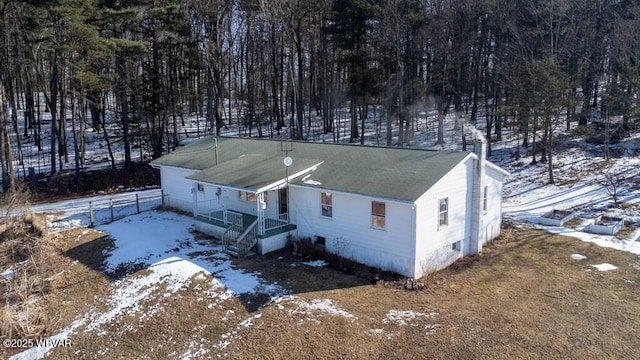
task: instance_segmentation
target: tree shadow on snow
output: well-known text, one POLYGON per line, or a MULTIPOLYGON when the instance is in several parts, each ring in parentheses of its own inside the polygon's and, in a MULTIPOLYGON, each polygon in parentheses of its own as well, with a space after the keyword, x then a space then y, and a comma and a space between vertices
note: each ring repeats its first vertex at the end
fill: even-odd
POLYGON ((83 243, 64 252, 63 255, 81 263, 91 269, 102 274, 111 281, 117 281, 131 274, 149 267, 148 263, 141 261, 132 261, 119 264, 116 268, 112 269, 108 267, 108 259, 111 253, 116 247, 114 239, 107 235, 105 235, 96 239, 83 243))

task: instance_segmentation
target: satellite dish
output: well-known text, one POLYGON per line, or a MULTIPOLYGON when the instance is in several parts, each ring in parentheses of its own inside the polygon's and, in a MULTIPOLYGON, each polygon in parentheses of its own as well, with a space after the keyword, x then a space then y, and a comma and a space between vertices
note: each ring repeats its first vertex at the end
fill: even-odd
POLYGON ((283 163, 284 161, 284 165, 288 167, 292 165, 293 161, 293 159, 291 157, 287 156, 286 158, 285 156, 283 163))

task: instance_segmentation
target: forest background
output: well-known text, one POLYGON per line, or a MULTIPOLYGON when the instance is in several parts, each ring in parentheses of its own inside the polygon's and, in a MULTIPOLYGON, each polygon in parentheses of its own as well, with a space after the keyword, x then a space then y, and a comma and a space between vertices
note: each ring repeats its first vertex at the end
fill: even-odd
MULTIPOLYGON (((437 146, 445 143, 444 119, 452 116, 463 148, 467 144, 465 127, 482 129, 489 142, 501 140, 503 128, 517 131, 521 146, 548 163, 548 180, 552 184, 554 139, 561 130, 590 133, 592 120, 605 124, 604 146, 610 141, 610 118, 622 119, 617 126, 628 130, 637 123, 640 80, 640 1, 634 0, 388 0, 132 0, 0 1, 0 160, 4 189, 12 189, 25 155, 25 144, 46 157, 46 171, 55 175, 71 162, 77 175, 85 168, 87 135, 103 136, 111 167, 132 168, 132 146, 140 151, 140 159, 156 158, 180 145, 180 131, 193 117, 202 118, 195 135, 218 134, 236 123, 249 135, 309 140, 316 131, 332 135, 332 140, 366 143, 365 121, 374 116, 384 146, 411 146, 418 123, 433 114, 437 146), (122 142, 124 157, 118 162, 110 149, 113 141, 122 142)), ((514 158, 520 157, 520 147, 515 147, 514 158)))

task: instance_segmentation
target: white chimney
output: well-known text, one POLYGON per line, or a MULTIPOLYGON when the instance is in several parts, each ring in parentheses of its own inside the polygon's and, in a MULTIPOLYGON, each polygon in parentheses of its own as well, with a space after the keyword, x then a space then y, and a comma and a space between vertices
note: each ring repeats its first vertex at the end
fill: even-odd
POLYGON ((473 255, 482 251, 482 246, 485 241, 483 220, 484 214, 483 202, 484 198, 486 158, 487 146, 485 141, 477 139, 474 143, 473 152, 477 155, 478 159, 474 162, 473 173, 472 201, 471 218, 471 232, 470 236, 469 247, 466 251, 467 255, 473 255))

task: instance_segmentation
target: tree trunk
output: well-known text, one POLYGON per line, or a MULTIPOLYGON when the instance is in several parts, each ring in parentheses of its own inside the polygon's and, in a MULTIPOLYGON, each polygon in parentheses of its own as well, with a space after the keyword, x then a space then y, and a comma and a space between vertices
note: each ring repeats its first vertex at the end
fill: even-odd
POLYGON ((129 116, 129 109, 127 89, 128 87, 128 73, 126 67, 126 59, 124 53, 118 56, 117 65, 116 64, 119 74, 118 96, 120 101, 121 113, 121 121, 123 128, 123 138, 125 162, 124 167, 126 171, 131 170, 132 166, 129 130, 130 123, 129 116))
POLYGON ((359 137, 357 112, 357 106, 353 98, 352 98, 350 102, 350 120, 351 118, 350 127, 350 137, 349 142, 352 143, 359 137))
POLYGON ((75 181, 77 186, 80 175, 80 160, 81 156, 79 150, 77 128, 77 99, 75 91, 72 90, 71 95, 71 113, 72 133, 72 137, 74 149, 75 181))
POLYGON ((5 191, 11 192, 15 191, 15 178, 14 174, 12 150, 9 131, 5 87, 0 84, 0 161, 2 172, 2 186, 5 191))
POLYGON ((56 171, 56 143, 57 125, 56 127, 57 119, 56 108, 58 93, 59 84, 58 71, 58 64, 57 55, 54 55, 54 59, 53 59, 51 76, 50 81, 50 96, 49 100, 47 104, 51 112, 51 127, 50 156, 51 160, 50 164, 51 168, 51 175, 55 175, 56 171))
POLYGON ((297 42, 296 40, 297 62, 297 78, 296 110, 297 114, 296 116, 297 118, 298 132, 297 139, 302 140, 304 132, 303 131, 304 98, 304 61, 301 35, 300 34, 301 29, 298 26, 298 31, 296 32, 297 42))

